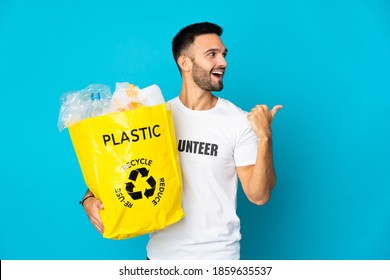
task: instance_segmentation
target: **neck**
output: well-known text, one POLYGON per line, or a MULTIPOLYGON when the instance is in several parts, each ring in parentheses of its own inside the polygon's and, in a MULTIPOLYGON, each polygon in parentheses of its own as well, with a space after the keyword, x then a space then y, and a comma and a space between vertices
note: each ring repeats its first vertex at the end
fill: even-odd
POLYGON ((213 93, 209 91, 205 91, 201 89, 197 86, 189 86, 184 83, 183 83, 179 98, 184 105, 188 108, 194 110, 209 110, 213 108, 216 104, 218 100, 218 98, 212 94, 213 93))

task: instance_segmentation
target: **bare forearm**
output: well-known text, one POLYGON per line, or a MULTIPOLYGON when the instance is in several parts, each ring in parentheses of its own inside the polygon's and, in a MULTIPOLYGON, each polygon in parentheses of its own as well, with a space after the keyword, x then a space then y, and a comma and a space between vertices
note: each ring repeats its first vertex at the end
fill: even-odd
POLYGON ((276 178, 273 164, 272 149, 272 138, 270 137, 268 138, 264 137, 258 140, 258 145, 257 158, 255 166, 254 166, 252 175, 249 179, 247 189, 247 194, 249 199, 254 203, 259 205, 263 205, 269 200, 271 192, 276 182, 276 178))

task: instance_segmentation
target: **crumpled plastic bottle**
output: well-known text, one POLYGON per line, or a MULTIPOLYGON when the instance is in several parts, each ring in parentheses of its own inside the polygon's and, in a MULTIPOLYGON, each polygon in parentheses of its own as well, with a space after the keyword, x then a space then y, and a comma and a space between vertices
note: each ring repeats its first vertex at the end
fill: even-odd
POLYGON ((109 106, 110 102, 110 98, 102 98, 100 92, 92 92, 91 95, 91 101, 89 115, 88 117, 92 117, 104 115, 110 111, 109 106))
POLYGON ((112 95, 108 86, 100 84, 92 84, 82 90, 76 91, 68 92, 62 95, 61 100, 61 105, 60 112, 58 120, 58 127, 60 131, 78 122, 87 118, 102 115, 108 113, 112 110, 109 105, 112 97, 112 95))

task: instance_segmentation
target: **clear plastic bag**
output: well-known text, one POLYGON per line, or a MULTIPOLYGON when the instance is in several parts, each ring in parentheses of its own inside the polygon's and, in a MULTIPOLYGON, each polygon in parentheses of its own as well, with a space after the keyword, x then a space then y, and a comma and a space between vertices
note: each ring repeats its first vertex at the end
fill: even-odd
POLYGON ((92 84, 82 90, 76 91, 68 92, 62 95, 61 100, 61 106, 58 121, 58 127, 60 131, 83 120, 87 118, 105 114, 110 112, 112 110, 110 106, 112 95, 109 86, 101 84, 92 84))
POLYGON ((101 84, 92 84, 82 90, 69 92, 62 95, 60 112, 58 120, 58 127, 60 131, 81 121, 87 118, 104 115, 111 112, 119 111, 123 111, 135 109, 142 107, 146 107, 153 106, 165 103, 162 93, 159 87, 154 84, 143 89, 127 82, 117 83, 115 91, 112 95, 109 86, 101 84))

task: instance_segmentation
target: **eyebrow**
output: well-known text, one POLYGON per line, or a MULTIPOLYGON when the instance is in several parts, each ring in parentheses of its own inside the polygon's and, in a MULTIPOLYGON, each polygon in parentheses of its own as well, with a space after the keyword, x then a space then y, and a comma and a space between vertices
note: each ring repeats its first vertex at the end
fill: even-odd
MULTIPOLYGON (((211 48, 213 49, 209 49, 204 52, 205 53, 216 51, 219 52, 222 50, 218 48, 211 48)), ((223 53, 223 54, 227 55, 228 51, 228 50, 226 47, 223 53)))

